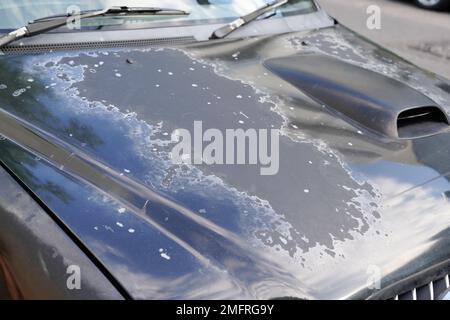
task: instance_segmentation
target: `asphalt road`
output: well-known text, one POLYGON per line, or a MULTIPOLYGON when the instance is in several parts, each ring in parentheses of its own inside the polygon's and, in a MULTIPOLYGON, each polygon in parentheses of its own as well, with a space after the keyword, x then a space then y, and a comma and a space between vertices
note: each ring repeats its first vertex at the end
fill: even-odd
POLYGON ((324 9, 341 23, 385 47, 421 67, 450 79, 450 12, 435 12, 421 9, 414 6, 410 0, 318 0, 324 9), (381 30, 368 30, 366 22, 369 16, 366 12, 368 6, 373 4, 381 7, 381 30))

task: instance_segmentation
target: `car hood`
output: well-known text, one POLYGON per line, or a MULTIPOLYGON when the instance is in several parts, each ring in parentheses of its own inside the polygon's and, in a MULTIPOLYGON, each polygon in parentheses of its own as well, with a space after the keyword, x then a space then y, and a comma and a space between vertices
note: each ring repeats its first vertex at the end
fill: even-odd
POLYGON ((450 84, 437 76, 419 69, 340 26, 320 30, 282 35, 197 43, 170 47, 77 50, 29 55, 8 55, 0 58, 0 156, 1 160, 96 256, 133 298, 147 299, 264 298, 331 298, 369 297, 428 268, 445 264, 449 257, 450 136, 447 132, 420 139, 394 139, 379 135, 333 113, 263 66, 269 59, 294 56, 304 52, 320 53, 377 73, 405 84, 432 99, 448 113, 450 109, 450 84), (261 176, 259 165, 198 165, 174 164, 170 155, 175 143, 171 134, 179 128, 193 130, 194 121, 202 121, 204 129, 280 129, 279 171, 276 175, 261 176))

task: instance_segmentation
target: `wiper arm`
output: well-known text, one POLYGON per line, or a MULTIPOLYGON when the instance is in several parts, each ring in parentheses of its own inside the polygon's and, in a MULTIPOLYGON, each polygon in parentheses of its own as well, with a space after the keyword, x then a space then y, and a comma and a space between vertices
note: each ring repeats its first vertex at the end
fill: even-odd
POLYGON ((210 38, 211 40, 216 39, 220 39, 224 38, 236 30, 248 24, 257 19, 263 15, 279 7, 284 5, 290 1, 288 0, 280 0, 276 1, 273 1, 258 9, 246 15, 239 18, 220 28, 213 32, 210 38))
POLYGON ((1 48, 13 42, 25 37, 31 37, 60 27, 67 24, 83 19, 106 15, 189 15, 189 13, 185 11, 176 9, 169 9, 149 7, 129 7, 125 6, 119 7, 114 6, 106 9, 95 11, 85 11, 73 15, 69 14, 52 16, 39 19, 32 21, 25 26, 11 32, 10 33, 0 37, 0 48, 1 48))

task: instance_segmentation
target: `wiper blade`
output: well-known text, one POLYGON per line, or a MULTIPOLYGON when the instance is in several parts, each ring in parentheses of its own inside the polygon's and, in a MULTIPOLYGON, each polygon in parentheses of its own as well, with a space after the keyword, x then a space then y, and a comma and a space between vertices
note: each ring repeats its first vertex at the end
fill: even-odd
POLYGON ((239 18, 220 28, 213 32, 210 38, 211 40, 216 39, 220 39, 224 38, 236 30, 248 24, 257 19, 263 15, 275 9, 288 3, 290 0, 279 0, 277 1, 273 1, 258 9, 246 15, 239 18))
POLYGON ((0 37, 0 48, 1 48, 13 42, 25 37, 31 37, 60 27, 83 19, 101 16, 112 15, 189 15, 189 12, 181 10, 150 7, 139 7, 116 6, 105 9, 94 11, 85 11, 75 14, 56 15, 38 19, 30 22, 25 26, 20 28, 0 37))

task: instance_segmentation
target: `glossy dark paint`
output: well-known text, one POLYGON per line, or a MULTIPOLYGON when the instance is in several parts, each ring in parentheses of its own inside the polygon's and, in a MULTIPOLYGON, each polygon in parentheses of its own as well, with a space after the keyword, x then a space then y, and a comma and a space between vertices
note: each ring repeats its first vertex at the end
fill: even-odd
POLYGON ((74 243, 66 234, 35 201, 7 172, 0 168, 1 191, 0 196, 0 214, 1 218, 0 231, 0 299, 122 299, 121 294, 112 286, 110 282, 74 243), (67 285, 68 278, 72 273, 66 273, 71 265, 79 266, 82 271, 81 278, 81 290, 70 290, 67 285))
POLYGON ((264 67, 264 61, 311 51, 330 55, 393 78, 426 95, 449 113, 450 97, 446 80, 417 68, 340 26, 327 29, 263 37, 196 43, 175 48, 77 51, 25 56, 5 56, 0 59, 0 83, 8 86, 0 91, 0 134, 8 138, 0 141, 0 158, 93 253, 132 297, 143 299, 196 299, 294 297, 315 299, 366 298, 383 292, 366 287, 374 265, 382 277, 382 290, 435 265, 448 271, 450 212, 449 208, 450 138, 448 133, 412 140, 401 140, 380 136, 340 118, 264 67), (194 120, 202 120, 205 128, 281 128, 280 147, 280 172, 274 176, 260 176, 258 166, 176 166, 171 163, 169 153, 173 145, 170 135, 177 128, 192 129, 194 120))

